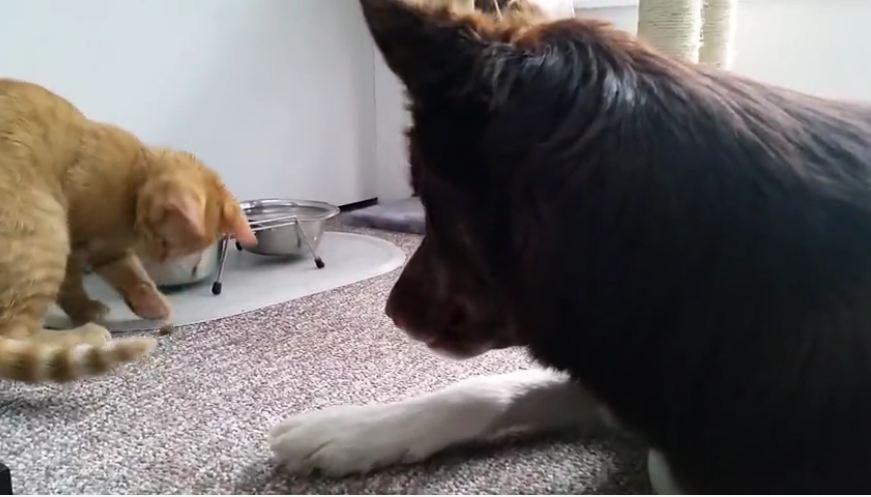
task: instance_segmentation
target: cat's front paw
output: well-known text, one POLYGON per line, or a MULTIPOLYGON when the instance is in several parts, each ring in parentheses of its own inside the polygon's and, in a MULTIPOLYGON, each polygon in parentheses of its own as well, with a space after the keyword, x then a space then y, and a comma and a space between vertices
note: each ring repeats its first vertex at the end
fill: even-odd
POLYGON ((332 476, 364 473, 398 463, 408 463, 421 461, 441 449, 451 441, 448 437, 443 438, 441 432, 448 427, 438 426, 428 421, 435 419, 418 412, 419 406, 398 403, 383 405, 331 407, 320 411, 292 416, 273 429, 270 435, 271 447, 278 461, 291 472, 302 473, 318 470, 332 476))
POLYGON ((65 311, 76 326, 88 323, 102 323, 110 311, 109 307, 100 301, 88 299, 77 303, 74 305, 67 305, 65 311))
POLYGON ((153 284, 143 283, 139 283, 135 288, 129 291, 125 297, 125 301, 130 310, 143 319, 156 320, 167 320, 172 315, 171 307, 167 299, 153 284))

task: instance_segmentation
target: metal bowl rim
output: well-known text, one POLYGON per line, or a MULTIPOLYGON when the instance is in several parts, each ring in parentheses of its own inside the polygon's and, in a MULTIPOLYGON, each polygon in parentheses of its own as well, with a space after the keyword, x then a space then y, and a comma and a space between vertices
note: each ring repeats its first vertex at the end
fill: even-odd
POLYGON ((321 214, 306 214, 295 216, 299 221, 326 221, 334 217, 340 213, 340 209, 336 206, 327 202, 307 200, 284 199, 272 198, 241 201, 240 206, 247 216, 250 210, 260 207, 310 207, 322 209, 324 212, 321 214))

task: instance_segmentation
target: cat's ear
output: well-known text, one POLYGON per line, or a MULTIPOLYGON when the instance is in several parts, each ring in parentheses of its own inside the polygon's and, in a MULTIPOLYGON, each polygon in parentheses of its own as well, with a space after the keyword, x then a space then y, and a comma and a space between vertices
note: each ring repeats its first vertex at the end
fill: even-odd
POLYGON ((192 193, 181 191, 168 191, 164 200, 158 208, 163 211, 157 217, 159 224, 158 228, 165 237, 171 240, 185 241, 192 240, 200 240, 207 237, 207 232, 205 224, 205 208, 201 201, 192 193))
POLYGON ((435 93, 454 93, 466 88, 474 78, 473 74, 483 55, 492 44, 475 23, 475 17, 462 15, 448 8, 435 8, 422 0, 361 0, 365 20, 376 44, 389 68, 401 79, 413 97, 421 97, 435 93))
POLYGON ((221 223, 223 232, 232 236, 243 246, 253 246, 257 245, 257 239, 244 213, 237 202, 231 198, 224 201, 221 213, 222 218, 221 223))

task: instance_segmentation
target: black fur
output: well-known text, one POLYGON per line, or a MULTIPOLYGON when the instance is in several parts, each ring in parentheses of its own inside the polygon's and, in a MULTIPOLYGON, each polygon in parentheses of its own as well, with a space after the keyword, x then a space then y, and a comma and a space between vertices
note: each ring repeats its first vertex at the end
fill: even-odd
POLYGON ((572 19, 534 26, 410 7, 394 0, 362 0, 367 22, 387 62, 408 87, 413 126, 409 132, 413 183, 427 210, 427 237, 392 293, 387 312, 413 335, 462 356, 499 346, 524 345, 543 363, 569 372, 606 403, 620 421, 665 453, 680 483, 686 491, 730 493, 871 493, 871 272, 871 110, 864 106, 820 99, 720 72, 675 62, 603 24, 572 19))

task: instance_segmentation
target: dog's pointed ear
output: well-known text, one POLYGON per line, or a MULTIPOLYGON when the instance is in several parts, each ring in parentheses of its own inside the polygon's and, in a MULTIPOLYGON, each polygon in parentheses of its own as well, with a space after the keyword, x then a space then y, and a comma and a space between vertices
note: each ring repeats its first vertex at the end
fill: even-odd
POLYGON ((477 31, 470 17, 464 17, 449 9, 422 5, 423 0, 361 0, 364 17, 376 44, 389 68, 400 78, 413 96, 418 96, 435 91, 447 92, 458 91, 460 87, 466 85, 482 55, 489 45, 483 34, 477 31))

